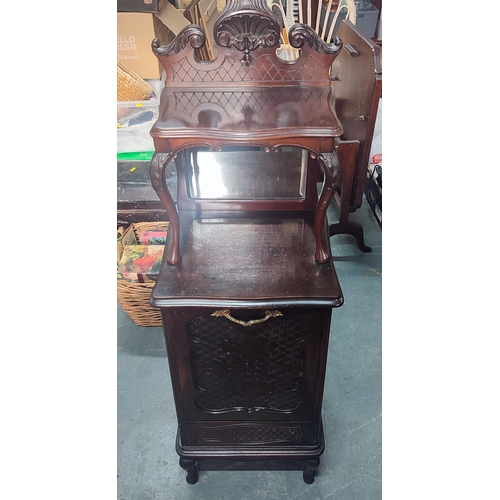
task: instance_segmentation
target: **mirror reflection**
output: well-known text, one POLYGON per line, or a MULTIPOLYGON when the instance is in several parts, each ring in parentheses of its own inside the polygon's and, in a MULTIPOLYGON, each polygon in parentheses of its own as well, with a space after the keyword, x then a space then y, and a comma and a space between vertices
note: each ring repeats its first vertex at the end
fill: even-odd
POLYGON ((274 199, 291 200, 303 200, 305 196, 307 171, 307 151, 299 148, 283 148, 275 153, 269 153, 260 148, 240 147, 242 148, 227 148, 220 152, 213 152, 199 148, 186 151, 186 172, 189 196, 193 199, 260 200, 274 199))

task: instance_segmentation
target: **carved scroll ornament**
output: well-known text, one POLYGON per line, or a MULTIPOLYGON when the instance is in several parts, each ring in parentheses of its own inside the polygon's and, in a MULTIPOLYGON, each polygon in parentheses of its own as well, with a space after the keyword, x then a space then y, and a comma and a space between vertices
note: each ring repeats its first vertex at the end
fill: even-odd
POLYGON ((161 42, 157 37, 152 41, 152 51, 158 56, 167 56, 179 53, 183 49, 187 46, 188 43, 195 49, 203 47, 206 41, 206 35, 204 30, 199 26, 195 24, 191 24, 183 29, 175 39, 169 44, 162 47, 161 42))
POLYGON ((329 54, 331 55, 339 52, 342 47, 342 42, 339 37, 336 37, 332 43, 328 43, 324 42, 310 26, 303 24, 294 24, 289 31, 289 41, 291 46, 295 48, 302 48, 306 43, 313 49, 320 53, 329 54))

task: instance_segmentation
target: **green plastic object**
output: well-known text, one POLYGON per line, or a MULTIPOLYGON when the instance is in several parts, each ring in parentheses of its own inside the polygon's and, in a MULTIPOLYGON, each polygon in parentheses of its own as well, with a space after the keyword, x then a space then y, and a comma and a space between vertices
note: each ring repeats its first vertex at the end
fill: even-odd
POLYGON ((150 161, 154 155, 154 151, 149 151, 145 152, 130 152, 118 153, 117 156, 118 161, 150 161))

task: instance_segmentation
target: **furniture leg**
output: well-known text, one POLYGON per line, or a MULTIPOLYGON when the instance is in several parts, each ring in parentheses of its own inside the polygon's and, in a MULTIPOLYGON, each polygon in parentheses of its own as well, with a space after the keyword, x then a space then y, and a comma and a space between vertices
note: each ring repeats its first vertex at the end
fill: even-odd
POLYGON ((350 234, 355 238, 360 250, 364 252, 369 252, 373 249, 364 244, 364 232, 362 226, 356 222, 349 222, 348 219, 350 208, 350 200, 352 191, 355 167, 356 157, 359 147, 359 141, 353 140, 351 141, 339 141, 337 147, 337 151, 340 167, 341 187, 338 205, 340 210, 339 221, 329 225, 329 233, 330 237, 338 234, 350 234))
POLYGON ((308 484, 312 484, 314 481, 314 475, 316 470, 319 466, 320 462, 320 458, 316 458, 312 459, 306 460, 305 465, 303 472, 303 478, 304 482, 308 484))
POLYGON ((190 484, 196 484, 198 480, 198 470, 196 462, 196 459, 192 458, 180 457, 179 462, 180 467, 184 469, 187 473, 186 477, 186 481, 190 484))
POLYGON ((179 222, 177 210, 174 202, 165 180, 165 169, 168 162, 172 159, 173 155, 165 153, 155 153, 151 161, 150 172, 151 183, 162 203, 168 215, 169 225, 168 238, 166 252, 166 260, 168 264, 177 264, 181 259, 179 244, 179 222))
POLYGON ((355 238, 359 249, 364 252, 371 252, 372 248, 368 246, 364 243, 364 231, 362 226, 357 222, 353 221, 348 223, 343 227, 338 223, 334 223, 329 226, 329 233, 331 237, 337 234, 349 234, 355 238))

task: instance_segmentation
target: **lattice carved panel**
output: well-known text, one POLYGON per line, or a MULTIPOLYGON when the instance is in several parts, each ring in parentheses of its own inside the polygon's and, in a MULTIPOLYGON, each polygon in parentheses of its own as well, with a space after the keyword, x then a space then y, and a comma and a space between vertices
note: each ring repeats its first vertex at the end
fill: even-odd
POLYGON ((295 318, 280 317, 271 319, 265 323, 246 328, 230 322, 224 318, 206 317, 198 317, 191 322, 188 327, 189 334, 194 342, 191 352, 191 359, 195 383, 199 391, 195 401, 199 408, 211 412, 270 410, 278 412, 290 412, 300 406, 305 354, 302 344, 306 334, 306 324, 295 318))
POLYGON ((208 89, 192 92, 165 90, 165 111, 160 117, 157 126, 163 129, 177 129, 188 126, 216 130, 230 129, 231 131, 299 127, 329 126, 332 122, 331 102, 332 96, 328 89, 288 87, 275 92, 271 88, 261 92, 255 89, 251 91, 222 91, 208 89))
POLYGON ((266 0, 228 0, 225 7, 216 19, 213 32, 218 55, 214 60, 199 60, 195 55, 197 51, 205 46, 207 38, 205 31, 200 26, 192 24, 183 29, 169 45, 161 45, 159 38, 152 42, 152 49, 160 61, 166 72, 165 86, 206 86, 235 85, 247 82, 259 86, 271 84, 280 85, 296 85, 306 81, 310 85, 324 85, 329 83, 329 69, 342 47, 342 42, 337 38, 331 43, 325 43, 310 26, 298 23, 290 28, 286 37, 294 55, 292 60, 281 59, 278 54, 289 53, 281 45, 282 31, 277 18, 268 7, 266 0))
POLYGON ((287 427, 281 426, 259 425, 255 424, 249 425, 233 425, 228 425, 213 427, 197 427, 189 430, 189 438, 201 444, 216 444, 259 445, 277 443, 299 443, 302 437, 302 432, 300 426, 293 426, 287 427))
POLYGON ((324 75, 324 69, 322 61, 310 54, 305 56, 299 63, 287 66, 276 64, 275 58, 267 53, 253 59, 252 65, 248 66, 241 64, 238 58, 230 57, 225 57, 218 66, 214 67, 216 63, 209 65, 201 65, 187 56, 171 63, 172 83, 179 84, 188 82, 192 84, 206 83, 211 85, 217 83, 235 83, 248 82, 271 83, 306 82, 314 82, 322 79, 324 75))

